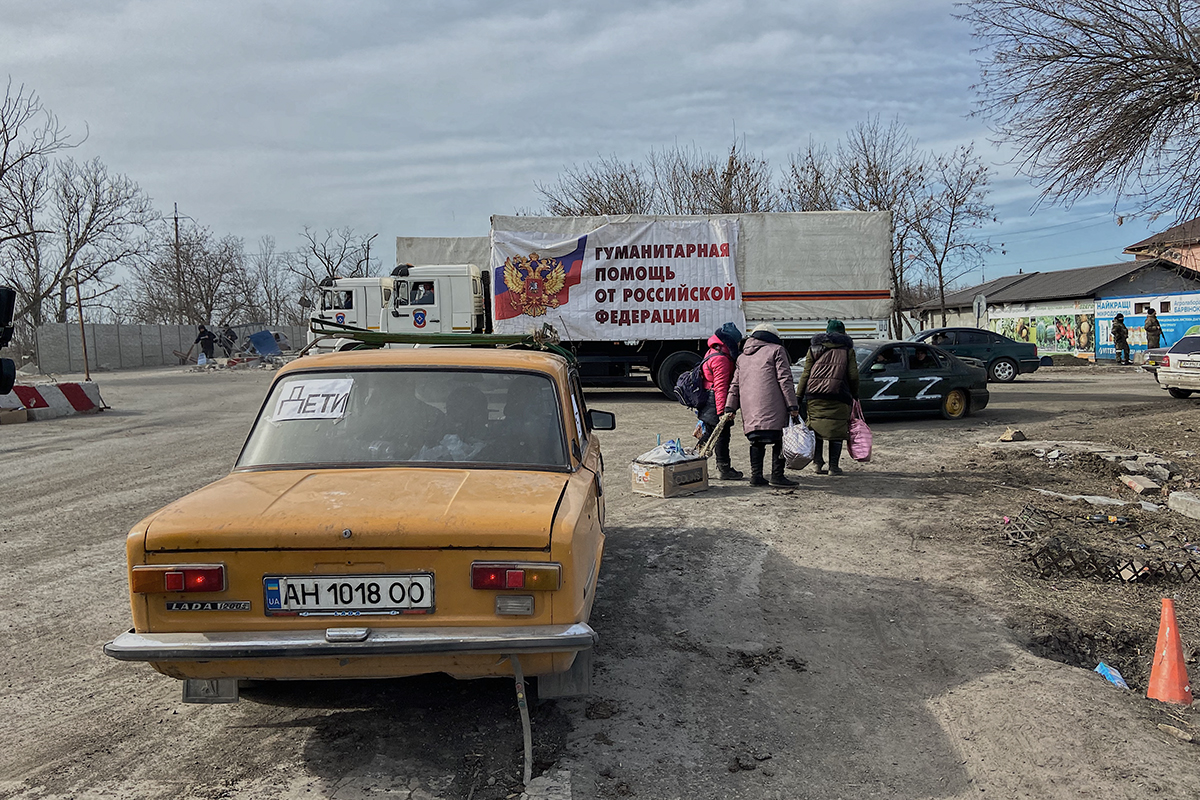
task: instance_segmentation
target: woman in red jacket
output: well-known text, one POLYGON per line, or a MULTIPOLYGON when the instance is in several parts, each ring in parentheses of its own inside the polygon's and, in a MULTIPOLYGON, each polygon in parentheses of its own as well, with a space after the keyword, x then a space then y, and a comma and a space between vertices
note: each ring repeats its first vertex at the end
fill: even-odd
MULTIPOLYGON (((725 411, 726 400, 742 338, 741 332, 734 323, 727 323, 715 332, 708 340, 709 349, 705 355, 702 370, 704 387, 707 391, 707 401, 698 414, 700 419, 705 425, 705 432, 698 443, 701 448, 711 438, 721 416, 725 411)), ((720 480, 741 480, 745 475, 732 467, 730 453, 730 439, 733 425, 728 423, 719 435, 714 450, 720 480)))

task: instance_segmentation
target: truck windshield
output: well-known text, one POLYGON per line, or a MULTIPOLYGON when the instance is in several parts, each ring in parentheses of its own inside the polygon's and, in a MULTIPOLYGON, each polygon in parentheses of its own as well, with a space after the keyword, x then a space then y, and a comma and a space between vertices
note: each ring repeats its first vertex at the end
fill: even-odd
POLYGON ((563 469, 568 467, 563 424, 558 395, 550 378, 541 374, 511 371, 404 369, 365 369, 335 372, 304 372, 287 375, 274 386, 237 463, 237 468, 321 466, 519 466, 531 468, 563 469))

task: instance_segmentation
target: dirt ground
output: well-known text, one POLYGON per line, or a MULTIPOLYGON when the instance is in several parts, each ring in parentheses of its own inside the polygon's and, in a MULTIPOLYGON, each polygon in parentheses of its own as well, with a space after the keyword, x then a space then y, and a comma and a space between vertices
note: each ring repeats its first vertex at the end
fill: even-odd
MULTIPOLYGON (((1144 373, 1112 367, 1063 367, 994 388, 990 408, 961 422, 926 419, 875 422, 875 458, 837 478, 802 471, 797 490, 780 491, 716 482, 702 495, 664 500, 632 494, 627 463, 662 438, 689 434, 690 414, 646 390, 590 391, 590 405, 617 413, 618 431, 601 434, 607 467, 608 542, 592 624, 600 632, 593 697, 540 703, 534 710, 535 797, 763 798, 1194 797, 1200 794, 1199 746, 1170 736, 1159 723, 1200 736, 1197 713, 1144 699, 1161 597, 1174 597, 1186 654, 1200 646, 1200 585, 1043 576, 1031 558, 1039 542, 1063 536, 1093 551, 1149 560, 1200 539, 1200 524, 1167 511, 1098 508, 1038 494, 1032 488, 1135 500, 1108 461, 1081 455, 1036 457, 1042 442, 1082 441, 1163 455, 1184 475, 1172 488, 1200 480, 1199 402, 1172 400, 1144 373), (1029 505, 1041 513, 1035 543, 1013 543, 1011 522, 1029 505), (1120 669, 1133 690, 1119 690, 1091 670, 1100 659, 1120 669), (1096 513, 1123 515, 1123 526, 1080 523, 1073 518, 1096 513), (1009 424, 1022 428, 1030 443, 993 445, 1009 424)), ((438 676, 398 681, 282 684, 255 692, 236 706, 183 705, 178 682, 102 655, 101 645, 129 625, 122 538, 141 516, 227 472, 271 376, 265 372, 196 373, 165 370, 98 376, 111 412, 0 428, 0 457, 7 473, 0 489, 0 626, 6 642, 0 662, 0 797, 263 798, 335 797, 500 798, 520 796, 521 736, 510 682, 457 682, 438 676)), ((746 442, 735 435, 735 465, 746 467, 746 442)))

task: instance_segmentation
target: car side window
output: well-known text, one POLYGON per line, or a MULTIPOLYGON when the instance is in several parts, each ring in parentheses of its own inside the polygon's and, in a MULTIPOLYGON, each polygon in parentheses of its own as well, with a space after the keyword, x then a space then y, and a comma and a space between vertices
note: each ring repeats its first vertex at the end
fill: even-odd
POLYGON ((904 365, 902 353, 900 348, 896 346, 889 346, 880 350, 877 354, 871 368, 872 372, 887 374, 901 374, 904 370, 904 365))
POLYGON ((911 345, 906 347, 909 369, 915 371, 924 371, 937 369, 941 366, 932 351, 927 348, 916 345, 911 345))
POLYGON ((978 345, 987 345, 991 343, 988 335, 982 332, 976 331, 959 331, 958 336, 959 344, 978 345))
POLYGON ((578 377, 573 372, 569 379, 569 385, 576 428, 581 449, 585 449, 588 437, 587 422, 587 411, 578 377))
POLYGON ((409 290, 407 281, 397 281, 395 285, 394 304, 396 307, 407 306, 409 302, 408 299, 409 290))
POLYGON ((939 332, 931 336, 927 341, 934 346, 950 346, 957 343, 956 332, 951 331, 947 332, 939 332))
POLYGON ((413 285, 410 298, 413 305, 435 305, 434 282, 415 282, 413 285))

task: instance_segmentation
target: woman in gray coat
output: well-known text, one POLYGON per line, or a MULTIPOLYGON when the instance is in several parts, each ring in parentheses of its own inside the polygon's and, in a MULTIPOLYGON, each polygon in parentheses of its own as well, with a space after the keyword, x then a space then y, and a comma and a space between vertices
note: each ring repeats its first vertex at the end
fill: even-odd
POLYGON ((799 420, 798 406, 787 352, 775 328, 765 323, 756 327, 750 334, 737 361, 725 406, 725 412, 728 416, 741 409, 744 433, 750 442, 751 486, 795 487, 798 483, 785 477, 782 450, 782 432, 790 420, 799 420), (772 461, 769 481, 764 476, 764 462, 767 443, 772 445, 772 461))

